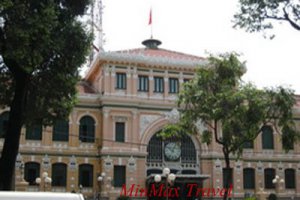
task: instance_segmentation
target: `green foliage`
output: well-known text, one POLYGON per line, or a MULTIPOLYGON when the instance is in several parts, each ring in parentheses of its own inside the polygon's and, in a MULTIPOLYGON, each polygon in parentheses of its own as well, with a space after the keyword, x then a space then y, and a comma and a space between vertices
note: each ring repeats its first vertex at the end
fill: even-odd
POLYGON ((258 200, 254 197, 247 197, 249 198, 245 198, 244 200, 258 200))
POLYGON ((300 31, 300 2, 293 0, 263 0, 265 1, 259 0, 240 0, 240 9, 237 14, 234 15, 235 21, 235 27, 245 28, 247 32, 263 31, 267 29, 273 29, 273 21, 286 21, 296 30, 300 31))
POLYGON ((9 106, 13 97, 16 81, 22 76, 28 77, 26 92, 26 96, 23 102, 24 106, 23 119, 26 124, 33 123, 37 120, 45 124, 50 124, 55 118, 66 118, 69 114, 76 101, 76 91, 75 86, 79 79, 78 69, 84 62, 92 39, 90 34, 85 32, 84 27, 76 18, 83 14, 90 1, 81 0, 77 1, 67 0, 31 1, 27 0, 23 1, 17 1, 5 0, 0 2, 0 54, 3 58, 3 62, 0 66, 0 106, 9 106))
POLYGON ((166 125, 158 135, 158 136, 163 138, 164 139, 172 137, 179 137, 177 138, 181 137, 181 134, 183 130, 181 126, 178 126, 178 124, 169 124, 167 125, 166 125))
MULTIPOLYGON (((210 57, 208 65, 200 67, 197 71, 196 77, 191 81, 185 84, 183 89, 179 95, 178 105, 182 108, 181 113, 181 119, 176 128, 172 125, 175 133, 178 130, 193 134, 200 134, 203 142, 210 143, 213 135, 217 143, 223 145, 223 150, 227 153, 236 154, 238 157, 242 152, 244 143, 253 141, 261 131, 261 127, 266 124, 271 124, 276 128, 284 128, 287 133, 283 137, 295 138, 299 135, 295 128, 292 113, 292 108, 295 102, 293 91, 281 87, 261 90, 250 84, 241 83, 241 76, 246 72, 244 63, 239 61, 236 54, 226 54, 216 57, 210 57), (196 128, 200 120, 208 128, 204 131, 196 128)), ((291 144, 294 140, 289 139, 286 143, 285 149, 291 148, 291 144)), ((170 134, 173 131, 168 130, 170 134)))

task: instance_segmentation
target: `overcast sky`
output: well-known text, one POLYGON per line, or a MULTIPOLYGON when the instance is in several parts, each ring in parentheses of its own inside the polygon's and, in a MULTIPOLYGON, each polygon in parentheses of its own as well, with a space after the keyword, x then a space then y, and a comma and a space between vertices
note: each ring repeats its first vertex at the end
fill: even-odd
POLYGON ((300 53, 299 49, 300 45, 300 32, 295 30, 285 23, 276 25, 273 31, 277 36, 272 40, 265 39, 261 33, 247 33, 243 30, 239 30, 232 28, 233 24, 232 22, 234 13, 238 10, 238 0, 132 0, 103 0, 104 7, 103 22, 103 26, 105 37, 105 43, 104 47, 105 51, 110 51, 142 47, 141 42, 145 39, 149 38, 151 30, 148 24, 150 7, 152 8, 153 37, 162 41, 161 48, 177 51, 200 56, 208 56, 206 52, 215 53, 220 53, 234 51, 243 54, 241 59, 247 62, 247 72, 242 80, 254 82, 258 87, 283 85, 289 86, 295 90, 297 94, 300 94, 300 78, 299 67, 300 53))

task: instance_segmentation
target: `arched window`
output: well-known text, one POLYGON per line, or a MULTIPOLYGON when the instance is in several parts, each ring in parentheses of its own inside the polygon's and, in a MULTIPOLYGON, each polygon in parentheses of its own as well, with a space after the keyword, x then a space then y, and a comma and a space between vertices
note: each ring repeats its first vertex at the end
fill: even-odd
POLYGON ((243 177, 244 189, 255 189, 255 169, 251 168, 246 168, 244 169, 243 170, 243 177))
POLYGON ((25 178, 24 176, 25 180, 30 184, 28 185, 36 185, 36 181, 35 183, 36 178, 40 176, 40 164, 35 162, 27 162, 26 164, 25 162, 25 168, 24 170, 25 174, 25 178))
POLYGON ((94 142, 95 140, 95 122, 93 118, 89 116, 85 116, 80 119, 79 136, 79 138, 81 142, 94 142))
POLYGON ((9 113, 10 112, 5 112, 1 114, 0 117, 0 138, 3 138, 4 137, 7 130, 8 125, 9 113))
POLYGON ((193 142, 189 136, 183 135, 181 139, 181 162, 186 163, 196 163, 196 149, 193 142))
POLYGON ((265 126, 263 127, 262 128, 262 148, 265 149, 274 149, 273 131, 273 129, 269 126, 265 126))
POLYGON ((170 155, 173 156, 178 156, 179 158, 175 160, 171 160, 172 161, 181 161, 181 163, 189 163, 193 164, 196 163, 196 150, 195 146, 193 142, 189 136, 183 134, 180 138, 169 138, 165 140, 161 140, 163 139, 157 135, 160 133, 156 133, 158 134, 153 135, 149 142, 147 149, 148 154, 147 157, 147 163, 154 162, 158 163, 156 162, 170 161, 170 157, 169 159, 167 154, 166 148, 170 147, 173 151, 177 151, 178 155, 170 155))
POLYGON ((147 162, 162 162, 162 138, 157 136, 157 134, 155 134, 150 140, 148 145, 147 148, 148 155, 147 158, 147 162))
POLYGON ((67 178, 67 165, 63 163, 54 163, 52 166, 52 186, 61 186, 65 187, 66 186, 67 178))
POLYGON ((296 187, 295 172, 295 170, 290 168, 289 169, 285 169, 285 185, 286 189, 295 189, 296 187))
POLYGON ((271 189, 275 188, 275 186, 272 181, 273 181, 273 180, 275 177, 275 169, 271 168, 267 168, 264 170, 264 174, 265 188, 267 189, 271 189))
POLYGON ((26 139, 29 140, 42 140, 42 125, 34 125, 26 127, 26 139))
POLYGON ((79 165, 79 185, 82 185, 84 187, 93 187, 93 165, 87 164, 83 164, 79 165))
POLYGON ((63 119, 55 121, 53 128, 53 141, 68 141, 69 137, 69 122, 66 120, 61 120, 63 119))

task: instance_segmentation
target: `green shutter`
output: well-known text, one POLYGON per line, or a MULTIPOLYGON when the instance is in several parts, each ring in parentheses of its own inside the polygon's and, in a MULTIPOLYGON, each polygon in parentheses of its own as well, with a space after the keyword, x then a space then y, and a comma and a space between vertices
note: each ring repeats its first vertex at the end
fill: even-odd
POLYGON ((29 140, 42 140, 42 125, 34 125, 26 127, 26 136, 25 138, 29 140))
POLYGON ((269 126, 264 126, 262 129, 262 148, 265 149, 274 149, 273 131, 273 129, 269 126))
POLYGON ((245 168, 243 171, 243 177, 244 189, 255 189, 255 170, 252 168, 245 168))
POLYGON ((57 120, 54 125, 53 128, 53 141, 68 141, 69 137, 69 122, 66 120, 57 120))
POLYGON ((116 122, 115 127, 115 133, 116 141, 119 142, 124 142, 125 140, 125 123, 123 122, 116 122))
POLYGON ((94 142, 95 140, 95 122, 93 118, 89 116, 85 116, 80 119, 79 135, 79 139, 82 141, 80 142, 94 142))

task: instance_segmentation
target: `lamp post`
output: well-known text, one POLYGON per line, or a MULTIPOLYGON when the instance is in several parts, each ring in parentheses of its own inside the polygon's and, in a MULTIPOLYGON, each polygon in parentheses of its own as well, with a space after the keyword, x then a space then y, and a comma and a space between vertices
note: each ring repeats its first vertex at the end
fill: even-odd
MULTIPOLYGON (((165 180, 166 190, 166 200, 168 200, 168 195, 169 197, 168 191, 169 187, 168 183, 170 182, 171 183, 175 181, 176 177, 176 175, 172 173, 170 173, 170 169, 168 168, 164 168, 163 171, 163 176, 167 177, 166 178, 165 180)), ((154 181, 157 183, 161 182, 162 177, 160 176, 162 175, 155 175, 154 177, 154 181)))
POLYGON ((39 186, 42 185, 43 189, 44 193, 45 192, 48 185, 52 183, 52 179, 49 177, 47 172, 43 172, 42 177, 43 178, 37 177, 35 181, 39 186))
POLYGON ((98 185, 99 186, 98 199, 99 200, 101 199, 102 185, 104 183, 104 179, 106 175, 105 171, 104 173, 103 171, 100 176, 97 177, 98 185))
POLYGON ((79 193, 82 193, 83 187, 81 183, 79 186, 79 193))
POLYGON ((277 196, 279 192, 280 187, 279 189, 279 184, 283 184, 285 182, 284 179, 280 178, 277 174, 274 179, 273 178, 272 182, 275 186, 275 189, 277 196))

